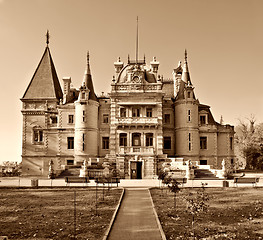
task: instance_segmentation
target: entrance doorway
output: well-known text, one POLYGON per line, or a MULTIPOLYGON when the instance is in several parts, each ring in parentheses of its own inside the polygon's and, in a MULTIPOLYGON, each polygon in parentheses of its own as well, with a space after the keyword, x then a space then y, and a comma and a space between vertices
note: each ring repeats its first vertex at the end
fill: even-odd
POLYGON ((137 162, 131 161, 130 163, 131 179, 142 179, 142 162, 137 162))

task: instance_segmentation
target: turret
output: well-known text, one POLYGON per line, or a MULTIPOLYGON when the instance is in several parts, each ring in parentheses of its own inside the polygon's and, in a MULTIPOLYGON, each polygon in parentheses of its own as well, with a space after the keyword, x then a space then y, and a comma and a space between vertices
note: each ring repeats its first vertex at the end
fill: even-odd
POLYGON ((82 84, 79 90, 79 95, 78 99, 75 103, 75 114, 76 118, 75 129, 75 140, 74 145, 75 143, 74 149, 75 159, 75 163, 82 163, 86 158, 86 160, 90 157, 96 157, 98 152, 97 148, 98 144, 98 123, 97 119, 98 113, 98 107, 99 105, 94 91, 90 69, 89 60, 89 52, 87 55, 87 65, 85 73, 83 79, 82 84))
POLYGON ((121 61, 120 57, 119 57, 117 62, 114 62, 115 71, 116 75, 116 79, 117 77, 124 65, 125 64, 121 61))
POLYGON ((159 63, 160 62, 156 61, 156 57, 153 57, 153 61, 150 62, 151 66, 151 69, 152 71, 155 75, 157 77, 158 70, 159 64, 159 63))
POLYGON ((177 141, 175 149, 176 155, 182 156, 187 160, 200 160, 196 158, 198 158, 200 146, 199 145, 199 134, 198 127, 199 129, 198 116, 198 108, 199 102, 195 98, 194 92, 194 88, 191 82, 188 68, 187 57, 187 53, 185 50, 185 58, 183 67, 182 72, 182 79, 179 85, 179 89, 176 96, 175 107, 175 131, 176 139, 185 139, 182 141, 177 141))

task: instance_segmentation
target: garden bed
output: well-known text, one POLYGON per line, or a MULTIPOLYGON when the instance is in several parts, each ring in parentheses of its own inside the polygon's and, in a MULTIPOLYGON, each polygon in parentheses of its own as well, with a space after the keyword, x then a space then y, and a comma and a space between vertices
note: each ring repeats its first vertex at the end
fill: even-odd
POLYGON ((101 239, 109 224, 112 216, 120 197, 122 190, 116 189, 105 190, 104 201, 101 188, 97 194, 97 202, 95 188, 77 188, 71 187, 69 188, 53 188, 25 189, 3 188, 0 192, 0 222, 1 236, 8 236, 9 239, 33 239, 37 240, 48 239, 74 239, 75 234, 77 239, 101 239), (74 190, 76 193, 76 201, 74 201, 74 190), (74 202, 76 207, 74 212, 74 202), (96 201, 97 203, 97 212, 96 209, 96 201))
MULTIPOLYGON (((205 188, 205 193, 207 193, 209 198, 207 211, 199 214, 195 217, 195 222, 194 226, 196 239, 252 239, 263 239, 263 188, 243 188, 205 188)), ((176 212, 174 208, 174 194, 167 189, 162 190, 157 188, 151 189, 151 193, 157 213, 167 239, 193 239, 192 216, 187 210, 187 204, 185 199, 191 194, 196 194, 197 191, 202 191, 202 188, 188 188, 182 189, 177 195, 176 201, 177 205, 176 212)))

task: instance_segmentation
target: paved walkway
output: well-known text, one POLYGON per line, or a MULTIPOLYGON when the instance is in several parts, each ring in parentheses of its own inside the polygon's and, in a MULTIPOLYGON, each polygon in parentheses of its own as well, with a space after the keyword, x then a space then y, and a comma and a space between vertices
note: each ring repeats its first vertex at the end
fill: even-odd
POLYGON ((123 199, 116 219, 113 225, 112 229, 108 238, 110 240, 135 240, 149 240, 147 239, 156 240, 160 240, 162 239, 160 231, 157 224, 156 218, 153 211, 152 204, 149 191, 145 188, 126 188, 125 191, 124 199, 123 199))

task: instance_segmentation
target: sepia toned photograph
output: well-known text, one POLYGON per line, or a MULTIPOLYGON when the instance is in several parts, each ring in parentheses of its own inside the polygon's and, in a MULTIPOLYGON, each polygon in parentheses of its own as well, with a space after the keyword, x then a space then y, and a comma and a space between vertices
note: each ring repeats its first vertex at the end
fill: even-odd
POLYGON ((1 92, 0 197, 0 240, 192 240, 263 239, 263 25, 263 0, 132 0, 0 0, 0 70, 1 92))

